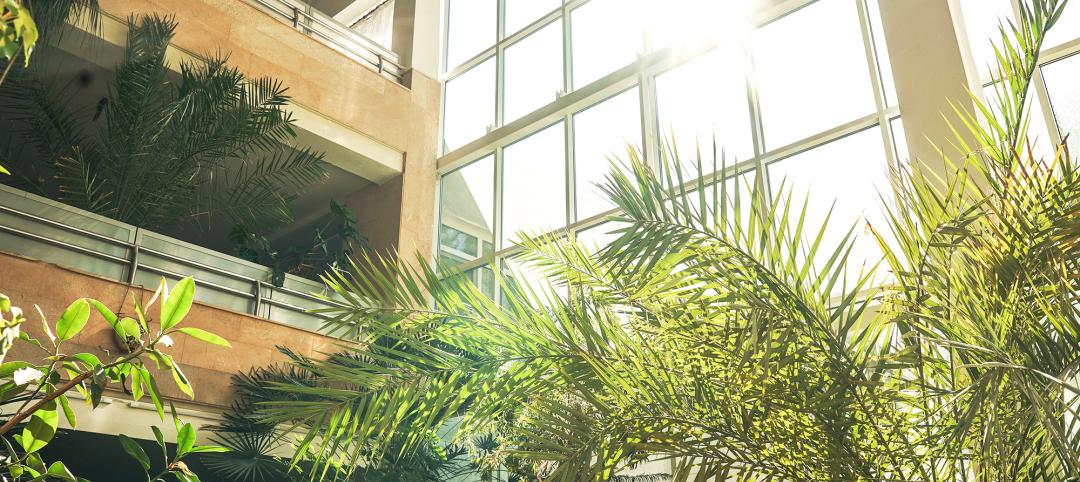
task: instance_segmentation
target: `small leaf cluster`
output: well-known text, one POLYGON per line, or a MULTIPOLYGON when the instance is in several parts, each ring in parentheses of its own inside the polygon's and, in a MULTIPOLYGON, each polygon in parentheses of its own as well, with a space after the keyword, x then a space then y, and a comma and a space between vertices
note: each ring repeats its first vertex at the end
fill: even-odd
POLYGON ((12 62, 21 50, 24 56, 24 62, 28 64, 38 38, 38 30, 28 7, 21 0, 3 0, 0 4, 0 57, 12 62))

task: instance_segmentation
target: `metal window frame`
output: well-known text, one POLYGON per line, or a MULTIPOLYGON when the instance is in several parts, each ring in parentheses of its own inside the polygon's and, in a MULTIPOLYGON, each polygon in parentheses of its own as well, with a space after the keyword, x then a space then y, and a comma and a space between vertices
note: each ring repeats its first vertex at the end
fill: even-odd
MULTIPOLYGON (((568 0, 556 9, 509 36, 502 36, 496 44, 460 65, 447 70, 442 79, 445 84, 494 55, 504 55, 506 47, 557 21, 563 21, 564 77, 565 93, 550 104, 520 118, 498 126, 480 138, 442 155, 438 160, 437 172, 440 177, 494 153, 496 158, 494 228, 495 249, 492 256, 475 260, 455 268, 465 272, 489 264, 493 266, 521 251, 519 246, 501 247, 503 149, 560 121, 565 123, 566 200, 568 224, 552 231, 569 236, 604 223, 617 209, 576 220, 574 137, 574 118, 576 114, 634 87, 639 88, 643 156, 651 164, 658 164, 660 146, 658 105, 655 89, 657 76, 715 50, 722 42, 716 41, 694 46, 676 45, 639 55, 636 61, 573 91, 573 73, 571 11, 592 0, 568 0)), ((834 0, 852 2, 857 10, 875 104, 875 112, 777 148, 765 150, 763 125, 756 83, 751 43, 744 46, 747 98, 754 147, 753 156, 708 176, 708 183, 755 170, 762 195, 769 195, 768 164, 781 160, 871 128, 879 128, 887 160, 894 165, 898 162, 890 121, 900 116, 899 107, 888 103, 885 95, 880 60, 869 17, 868 0, 834 0)), ((751 25, 756 29, 794 13, 819 0, 787 0, 756 14, 751 25)), ((497 81, 497 96, 504 93, 501 76, 497 81)), ((643 45, 648 43, 648 28, 642 31, 643 45)), ((501 21, 504 0, 499 0, 501 21)), ((441 195, 434 201, 441 206, 441 195)))

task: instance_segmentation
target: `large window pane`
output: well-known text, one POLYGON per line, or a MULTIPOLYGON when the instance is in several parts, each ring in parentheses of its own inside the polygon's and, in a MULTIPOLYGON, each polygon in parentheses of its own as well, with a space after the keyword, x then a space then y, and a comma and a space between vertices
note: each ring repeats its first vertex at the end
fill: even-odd
POLYGON ((584 219, 615 207, 596 185, 603 183, 612 166, 612 161, 628 163, 627 154, 628 145, 640 150, 641 135, 640 106, 638 88, 635 87, 574 115, 575 188, 577 219, 584 219))
POLYGON ((1009 0, 961 0, 961 14, 963 18, 963 24, 978 74, 980 79, 987 79, 996 68, 997 64, 995 52, 995 46, 1001 46, 1001 34, 999 28, 1003 22, 1007 22, 1013 18, 1013 10, 1009 0))
POLYGON ((1043 75, 1052 106, 1058 129, 1062 136, 1070 135, 1069 142, 1070 152, 1080 153, 1080 56, 1073 56, 1051 64, 1043 68, 1043 75))
POLYGON ((847 0, 821 0, 761 28, 754 35, 754 56, 766 147, 771 150, 871 113, 876 109, 863 43, 856 4, 847 0))
POLYGON ((445 89, 443 129, 443 151, 448 152, 482 136, 487 132, 487 127, 495 123, 495 59, 492 57, 465 73, 447 82, 445 89))
POLYGON ((451 266, 492 255, 494 208, 494 156, 490 155, 442 177, 441 187, 439 240, 439 259, 451 266))
POLYGON ((571 11, 573 70, 573 87, 576 89, 588 84, 634 61, 640 49, 642 39, 640 17, 640 0, 593 0, 571 11))
POLYGON ((743 57, 736 49, 719 49, 689 62, 657 77, 656 84, 661 138, 672 141, 678 150, 681 163, 687 173, 695 173, 697 169, 697 150, 700 145, 703 169, 708 172, 713 161, 712 152, 715 138, 718 163, 732 164, 753 157, 753 145, 743 57), (726 157, 718 158, 722 152, 726 157))
POLYGON ((446 52, 447 70, 455 67, 490 47, 496 42, 497 0, 449 0, 447 43, 446 52))
POLYGON ((509 36, 559 7, 561 4, 561 0, 505 0, 505 34, 509 36))
POLYGON ((564 123, 560 122, 505 148, 503 164, 502 203, 502 222, 501 247, 507 247, 519 239, 518 232, 524 231, 528 236, 566 226, 565 141, 564 123))
POLYGON ((867 269, 882 258, 882 253, 871 232, 865 228, 864 220, 886 234, 885 217, 881 208, 879 193, 888 192, 887 162, 880 131, 874 127, 768 165, 769 179, 775 193, 783 185, 786 196, 789 191, 792 198, 801 204, 808 194, 805 225, 811 236, 822 226, 831 208, 832 213, 815 262, 821 266, 839 245, 853 223, 859 223, 854 233, 854 244, 848 262, 848 279, 853 281, 864 265, 867 269))
POLYGON ((563 88, 563 41, 561 23, 556 21, 507 48, 505 55, 505 82, 504 121, 509 122, 555 100, 557 92, 563 88))

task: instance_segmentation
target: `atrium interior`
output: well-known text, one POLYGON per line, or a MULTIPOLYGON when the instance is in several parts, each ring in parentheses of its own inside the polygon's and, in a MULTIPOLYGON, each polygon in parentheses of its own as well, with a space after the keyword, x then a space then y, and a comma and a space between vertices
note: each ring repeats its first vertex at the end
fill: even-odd
POLYGON ((1080 167, 1069 152, 1080 152, 1080 0, 0 0, 0 440, 0 480, 603 482, 770 480, 1080 481, 1080 167))

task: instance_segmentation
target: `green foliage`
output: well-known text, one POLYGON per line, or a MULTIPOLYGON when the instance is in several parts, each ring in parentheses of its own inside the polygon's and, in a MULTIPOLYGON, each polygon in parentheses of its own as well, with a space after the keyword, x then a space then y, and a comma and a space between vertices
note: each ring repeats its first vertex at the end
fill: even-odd
MULTIPOLYGON (((0 323, 3 327, 4 342, 0 361, 17 340, 44 353, 40 362, 10 361, 0 364, 0 400, 6 408, 0 419, 0 441, 4 442, 0 470, 19 480, 28 477, 36 481, 51 477, 70 481, 83 480, 75 477, 58 461, 47 467, 37 453, 54 438, 62 413, 69 425, 75 428, 77 421, 67 393, 74 388, 92 409, 97 407, 106 388, 116 383, 127 392, 130 381, 130 392, 136 401, 148 394, 163 421, 165 416, 164 404, 156 380, 145 364, 151 359, 159 370, 168 370, 181 390, 192 397, 192 389, 180 368, 164 350, 172 344, 171 335, 181 333, 220 346, 229 347, 228 341, 205 330, 178 326, 187 315, 193 302, 195 286, 191 277, 177 282, 171 292, 164 278, 146 308, 162 299, 161 316, 156 320, 147 317, 144 308, 133 295, 132 302, 137 319, 119 316, 99 300, 77 299, 51 324, 39 308, 45 343, 33 338, 18 328, 26 321, 20 309, 13 306, 6 296, 0 295, 0 323), (91 320, 91 306, 112 328, 127 351, 104 361, 92 353, 69 353, 64 350, 64 343, 77 337, 91 320), (7 436, 20 426, 21 432, 12 436, 18 447, 12 445, 7 436)), ((223 451, 220 447, 195 445, 196 432, 193 426, 181 422, 173 415, 179 435, 177 451, 160 474, 147 480, 163 480, 168 475, 182 481, 198 480, 180 460, 190 453, 223 451)), ((121 447, 147 471, 151 470, 149 459, 133 440, 120 435, 121 447)), ((159 444, 165 446, 159 430, 155 428, 159 444)))
POLYGON ((32 53, 38 37, 38 30, 30 11, 20 0, 4 0, 0 7, 0 57, 10 62, 14 60, 21 50, 25 64, 28 65, 32 53))
POLYGON ((269 267, 273 270, 272 283, 276 286, 283 286, 286 273, 315 279, 327 270, 338 269, 347 265, 347 260, 370 247, 366 239, 362 237, 357 229, 355 218, 351 210, 335 201, 331 200, 330 207, 330 219, 314 230, 311 242, 305 245, 292 244, 283 249, 276 249, 267 237, 254 231, 246 225, 240 224, 234 226, 230 232, 230 239, 235 256, 269 267))
MULTIPOLYGON (((404 454, 393 452, 366 452, 352 464, 359 466, 354 470, 307 471, 317 460, 320 454, 312 453, 295 463, 275 454, 293 442, 287 431, 259 419, 254 413, 259 405, 272 402, 292 403, 319 399, 317 393, 295 395, 278 392, 273 387, 282 384, 314 387, 314 378, 301 368, 268 367, 253 370, 249 373, 234 376, 234 384, 240 399, 225 416, 223 422, 209 428, 215 435, 213 440, 230 450, 207 460, 207 464, 225 480, 262 481, 306 481, 310 480, 345 481, 443 482, 464 475, 478 473, 477 465, 468 457, 474 452, 459 444, 447 444, 431 431, 417 450, 404 454)), ((301 360, 296 354, 286 349, 281 349, 286 356, 295 360, 301 360)), ((347 355, 331 357, 346 365, 350 359, 347 355)))
POLYGON ((156 443, 162 452, 164 465, 156 474, 152 475, 152 463, 150 458, 139 444, 125 435, 120 434, 119 439, 124 451, 139 464, 146 476, 148 482, 162 482, 175 480, 181 482, 197 482, 201 479, 190 470, 183 459, 189 455, 197 453, 218 453, 228 451, 224 447, 209 445, 196 445, 197 431, 194 426, 179 419, 173 408, 172 417, 177 433, 176 447, 171 457, 161 429, 152 425, 156 443))
POLYGON ((286 377, 261 384, 247 417, 294 446, 295 463, 315 479, 326 473, 353 475, 362 469, 354 462, 373 455, 407 456, 424 450, 433 431, 460 421, 456 441, 484 433, 498 433, 500 462, 548 481, 603 481, 646 459, 672 459, 675 480, 895 481, 1062 481, 1080 478, 1080 302, 1080 168, 1062 144, 1053 159, 1036 159, 1026 144, 1026 100, 1043 37, 1063 10, 1065 1, 1035 0, 1022 4, 1018 23, 1003 26, 997 112, 976 100, 979 112, 964 112, 956 143, 967 155, 947 162, 945 173, 898 167, 893 173, 887 226, 872 226, 892 276, 875 280, 876 266, 858 267, 849 257, 855 224, 842 224, 843 241, 825 245, 837 221, 811 226, 804 203, 783 189, 768 197, 757 180, 748 181, 749 199, 704 172, 726 171, 723 158, 699 159, 697 177, 684 180, 679 153, 665 149, 659 174, 630 150, 624 169, 613 171, 603 188, 621 212, 613 218, 617 240, 597 253, 571 240, 548 234, 525 240, 517 259, 546 276, 553 285, 533 289, 495 268, 502 298, 493 301, 461 274, 419 261, 409 264, 365 256, 325 280, 347 306, 326 308, 327 328, 349 340, 327 360, 294 357, 286 377))
POLYGON ((14 106, 12 123, 21 139, 35 151, 33 165, 16 168, 37 184, 31 187, 67 204, 139 226, 157 230, 182 223, 206 225, 216 219, 256 226, 292 221, 289 204, 303 189, 326 178, 322 154, 289 145, 296 137, 284 85, 269 77, 250 79, 228 64, 228 57, 220 54, 198 61, 181 63, 179 79, 170 72, 165 53, 178 24, 169 17, 145 16, 129 19, 127 44, 107 94, 94 110, 80 109, 69 91, 54 87, 31 70, 19 70, 2 92, 14 106))
MULTIPOLYGON (((81 18, 89 28, 97 28, 99 9, 97 0, 38 0, 32 9, 30 0, 1 0, 0 5, 0 58, 7 60, 0 74, 0 85, 3 85, 12 69, 16 65, 19 55, 23 56, 22 67, 28 66, 33 52, 40 38, 49 38, 56 42, 62 35, 67 18, 81 18)), ((0 173, 8 173, 0 165, 0 173)))

